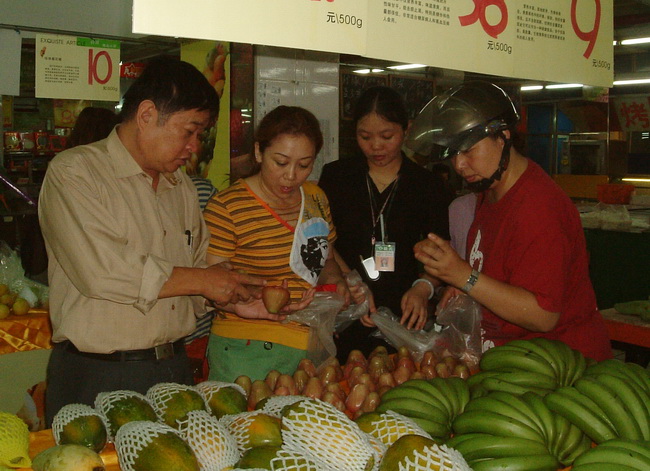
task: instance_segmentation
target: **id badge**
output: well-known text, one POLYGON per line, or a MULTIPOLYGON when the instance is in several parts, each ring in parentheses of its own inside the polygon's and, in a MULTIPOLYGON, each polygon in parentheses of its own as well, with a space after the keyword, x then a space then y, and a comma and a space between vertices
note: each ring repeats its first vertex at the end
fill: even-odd
POLYGON ((392 242, 383 242, 375 244, 375 257, 374 255, 376 269, 381 272, 393 272, 395 269, 395 265, 396 243, 392 242))

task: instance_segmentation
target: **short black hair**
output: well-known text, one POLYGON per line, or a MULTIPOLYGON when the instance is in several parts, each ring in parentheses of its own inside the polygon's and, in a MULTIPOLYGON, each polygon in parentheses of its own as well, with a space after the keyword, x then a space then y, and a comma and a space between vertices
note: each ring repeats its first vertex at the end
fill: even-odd
POLYGON ((353 118, 355 125, 364 117, 372 112, 376 113, 387 121, 399 124, 405 131, 408 127, 409 121, 409 116, 402 96, 395 90, 386 86, 376 86, 366 89, 356 101, 353 113, 353 118))
POLYGON ((151 100, 164 118, 176 112, 197 109, 201 111, 206 110, 210 111, 210 121, 214 122, 218 116, 219 108, 219 97, 216 91, 201 72, 191 64, 169 56, 159 56, 148 63, 142 74, 130 87, 124 95, 120 117, 121 121, 125 122, 133 118, 141 102, 145 100, 151 100))
POLYGON ((255 133, 255 140, 258 144, 261 153, 269 146, 275 138, 282 134, 297 135, 303 135, 309 139, 314 146, 316 155, 320 151, 323 145, 323 137, 318 119, 309 111, 301 107, 280 105, 272 110, 263 117, 255 133))

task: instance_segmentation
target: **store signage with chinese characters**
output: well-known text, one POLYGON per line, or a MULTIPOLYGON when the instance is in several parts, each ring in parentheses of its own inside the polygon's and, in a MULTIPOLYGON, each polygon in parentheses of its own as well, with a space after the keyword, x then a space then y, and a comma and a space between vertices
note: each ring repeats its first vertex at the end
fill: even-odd
POLYGON ((496 75, 556 82, 569 82, 610 88, 613 80, 613 0, 273 0, 226 0, 219 2, 204 0, 187 0, 188 10, 197 14, 178 15, 176 0, 133 0, 133 29, 136 33, 239 42, 352 54, 393 61, 417 63, 438 67, 496 75))
POLYGON ((82 99, 104 101, 120 101, 119 82, 120 41, 45 34, 36 34, 36 97, 45 98, 82 99))
POLYGON ((616 97, 613 101, 622 131, 650 131, 650 96, 636 96, 632 97, 616 97))
POLYGON ((131 79, 135 79, 139 77, 144 70, 145 66, 145 63, 133 62, 127 62, 121 64, 120 69, 120 77, 125 78, 131 79))

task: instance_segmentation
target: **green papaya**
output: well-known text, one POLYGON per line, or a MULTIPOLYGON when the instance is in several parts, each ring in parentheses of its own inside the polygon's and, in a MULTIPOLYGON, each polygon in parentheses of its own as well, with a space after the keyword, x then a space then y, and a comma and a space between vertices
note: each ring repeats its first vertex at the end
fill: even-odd
POLYGON ((174 432, 168 432, 159 434, 140 450, 134 460, 133 467, 134 471, 200 471, 200 466, 195 454, 187 442, 186 442, 174 432))
POLYGON ((62 444, 46 449, 35 456, 32 462, 32 467, 33 471, 105 471, 104 463, 100 456, 94 451, 84 446, 75 444, 62 444))

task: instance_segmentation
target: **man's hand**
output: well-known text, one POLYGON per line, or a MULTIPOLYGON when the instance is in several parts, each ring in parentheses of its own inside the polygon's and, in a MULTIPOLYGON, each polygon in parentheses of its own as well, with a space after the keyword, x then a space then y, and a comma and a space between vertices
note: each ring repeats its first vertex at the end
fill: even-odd
POLYGON ((402 297, 401 302, 402 317, 400 323, 410 329, 421 330, 426 323, 428 315, 428 303, 430 291, 429 285, 421 282, 416 284, 407 291, 402 297))
POLYGON ((472 270, 471 266, 464 260, 460 257, 447 241, 433 234, 429 234, 426 239, 417 243, 414 247, 415 258, 422 263, 427 274, 433 277, 443 281, 452 286, 461 287, 468 278, 472 270))
POLYGON ((203 295, 207 298, 220 305, 233 304, 255 298, 259 296, 253 288, 257 286, 264 286, 267 282, 260 278, 242 273, 226 268, 220 263, 208 267, 204 269, 206 287, 203 295))

